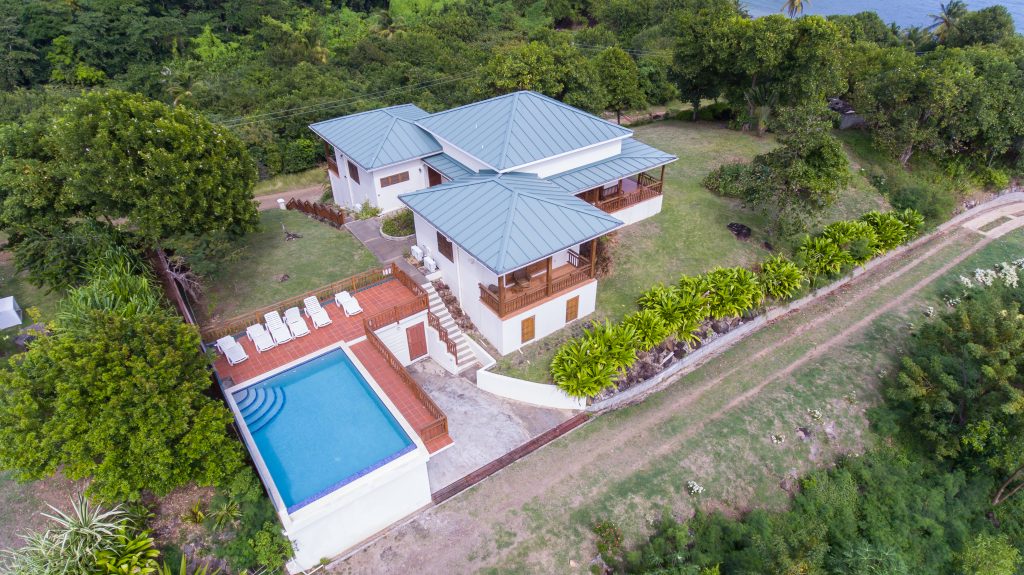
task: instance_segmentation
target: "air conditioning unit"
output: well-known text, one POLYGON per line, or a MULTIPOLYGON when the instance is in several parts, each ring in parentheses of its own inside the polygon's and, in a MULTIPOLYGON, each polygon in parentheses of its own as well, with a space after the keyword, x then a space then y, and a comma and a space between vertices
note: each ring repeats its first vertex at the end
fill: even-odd
POLYGON ((438 270, 437 265, 433 258, 427 256, 423 258, 423 264, 426 269, 430 274, 438 270))
POLYGON ((423 250, 417 245, 412 245, 410 248, 410 252, 413 258, 417 261, 422 261, 424 256, 423 250))

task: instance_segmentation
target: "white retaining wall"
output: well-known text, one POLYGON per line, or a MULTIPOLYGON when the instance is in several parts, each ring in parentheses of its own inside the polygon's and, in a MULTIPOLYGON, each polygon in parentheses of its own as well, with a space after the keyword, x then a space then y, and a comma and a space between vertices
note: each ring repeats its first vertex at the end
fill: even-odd
MULTIPOLYGON (((375 331, 376 334, 384 344, 405 367, 414 362, 410 357, 406 329, 422 322, 425 332, 433 331, 426 321, 426 310, 411 316, 407 317, 395 324, 391 324, 375 331)), ((428 355, 433 356, 430 350, 430 333, 425 333, 427 340, 428 355)), ((422 359, 427 356, 424 356, 416 359, 422 359)))
POLYGON ((477 386, 493 394, 510 399, 542 407, 572 410, 582 410, 586 408, 586 399, 574 398, 567 395, 555 385, 538 383, 514 378, 483 370, 478 370, 477 375, 477 386))

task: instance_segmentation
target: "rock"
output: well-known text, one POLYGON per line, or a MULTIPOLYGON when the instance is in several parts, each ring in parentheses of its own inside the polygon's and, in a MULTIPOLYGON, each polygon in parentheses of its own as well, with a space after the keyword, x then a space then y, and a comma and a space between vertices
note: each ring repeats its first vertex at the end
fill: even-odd
POLYGON ((734 222, 727 225, 728 229, 739 239, 748 239, 752 234, 751 228, 743 224, 734 222))
POLYGON ((274 276, 275 281, 280 282, 285 282, 289 280, 290 280, 290 276, 287 274, 279 274, 274 276))

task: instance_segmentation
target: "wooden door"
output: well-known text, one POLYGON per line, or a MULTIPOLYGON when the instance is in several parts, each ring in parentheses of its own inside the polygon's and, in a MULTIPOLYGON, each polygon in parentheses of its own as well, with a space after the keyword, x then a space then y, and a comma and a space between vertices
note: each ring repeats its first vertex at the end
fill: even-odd
POLYGON ((443 183, 443 179, 440 173, 432 168, 428 167, 428 187, 432 187, 443 183))
POLYGON ((406 329, 406 334, 409 352, 410 360, 414 360, 427 354, 427 346, 423 321, 406 329))
POLYGON ((521 329, 521 342, 525 343, 534 339, 535 335, 535 315, 522 320, 521 329))
POLYGON ((566 301, 566 306, 565 319, 566 323, 576 320, 578 318, 579 296, 574 296, 566 301))

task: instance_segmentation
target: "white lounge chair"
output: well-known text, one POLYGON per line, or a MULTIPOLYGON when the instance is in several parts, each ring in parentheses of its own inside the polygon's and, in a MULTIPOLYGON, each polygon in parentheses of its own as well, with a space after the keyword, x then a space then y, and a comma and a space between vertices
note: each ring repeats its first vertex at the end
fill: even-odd
POLYGON ((216 347, 226 358, 230 365, 235 365, 249 358, 243 347, 237 342, 233 336, 225 336, 216 341, 216 347))
POLYGON ((277 343, 273 339, 271 335, 267 332, 262 324, 257 324, 247 327, 246 331, 247 335, 253 343, 258 352, 263 352, 276 347, 277 343))
POLYGON ((290 330, 284 323, 280 315, 276 310, 265 314, 266 326, 274 340, 279 345, 292 340, 293 336, 290 330))
POLYGON ((326 326, 332 323, 332 320, 326 311, 322 307, 318 299, 314 296, 310 296, 303 300, 306 315, 313 321, 314 326, 318 329, 326 326))
POLYGON ((335 300, 337 304, 342 307, 346 316, 352 316, 363 312, 363 310, 355 297, 350 294, 346 290, 335 294, 335 300))
POLYGON ((293 336, 297 338, 310 334, 310 330, 306 322, 302 317, 298 307, 291 307, 286 310, 284 316, 286 323, 293 336))

